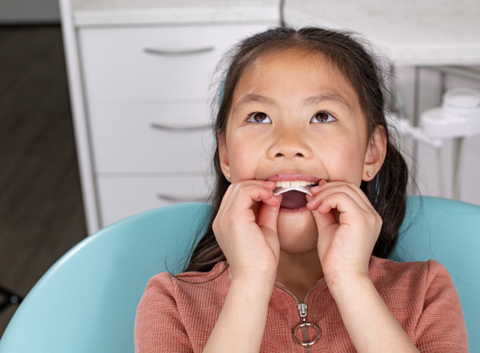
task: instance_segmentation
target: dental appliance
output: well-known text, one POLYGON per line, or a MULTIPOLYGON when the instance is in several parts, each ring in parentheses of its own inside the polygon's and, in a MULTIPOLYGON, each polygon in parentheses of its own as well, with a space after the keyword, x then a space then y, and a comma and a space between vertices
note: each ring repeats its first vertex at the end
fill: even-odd
POLYGON ((297 191, 302 192, 311 196, 313 196, 311 192, 310 191, 311 188, 317 185, 318 184, 313 182, 297 181, 280 181, 276 183, 276 188, 272 191, 275 196, 291 191, 297 191))

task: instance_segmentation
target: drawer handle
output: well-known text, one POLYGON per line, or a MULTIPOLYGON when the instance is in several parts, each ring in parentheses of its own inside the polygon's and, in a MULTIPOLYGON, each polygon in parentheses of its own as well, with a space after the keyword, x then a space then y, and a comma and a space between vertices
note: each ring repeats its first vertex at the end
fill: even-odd
POLYGON ((170 132, 180 132, 178 133, 187 132, 194 132, 198 131, 209 130, 213 128, 213 125, 209 124, 201 125, 189 126, 167 125, 160 124, 156 123, 151 123, 152 128, 170 132))
POLYGON ((165 56, 181 56, 196 55, 209 52, 214 51, 215 47, 213 46, 207 46, 209 47, 196 48, 192 49, 174 50, 170 50, 154 48, 150 48, 148 47, 144 48, 144 52, 151 54, 153 54, 165 56))
POLYGON ((180 197, 167 195, 161 194, 157 194, 157 197, 162 200, 170 202, 178 203, 189 202, 205 202, 205 198, 198 198, 190 197, 192 198, 186 197, 180 197))

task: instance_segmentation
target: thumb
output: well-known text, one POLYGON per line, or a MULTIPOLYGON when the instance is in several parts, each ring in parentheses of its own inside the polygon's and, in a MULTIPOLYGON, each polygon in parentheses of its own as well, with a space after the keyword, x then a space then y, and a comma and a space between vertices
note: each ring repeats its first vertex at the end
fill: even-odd
POLYGON ((314 217, 317 227, 318 233, 321 233, 325 228, 338 223, 333 210, 328 211, 330 212, 325 213, 321 213, 316 210, 311 211, 314 217))
POLYGON ((257 219, 257 223, 260 228, 264 234, 265 238, 269 245, 275 253, 278 259, 280 248, 279 241, 277 233, 277 224, 279 212, 281 201, 281 195, 275 197, 277 202, 269 202, 269 205, 263 202, 260 208, 257 219))
POLYGON ((319 253, 323 253, 329 246, 335 232, 339 225, 336 221, 335 216, 332 211, 325 214, 321 214, 315 210, 312 213, 314 217, 317 226, 318 236, 318 247, 319 253))
POLYGON ((277 234, 277 223, 278 217, 281 201, 281 195, 273 196, 270 200, 262 202, 257 218, 257 223, 260 228, 267 228, 277 234))
POLYGON ((278 195, 274 196, 267 200, 261 200, 263 201, 258 212, 257 223, 260 228, 268 228, 277 234, 277 226, 278 214, 280 211, 280 205, 282 202, 282 195, 278 195))

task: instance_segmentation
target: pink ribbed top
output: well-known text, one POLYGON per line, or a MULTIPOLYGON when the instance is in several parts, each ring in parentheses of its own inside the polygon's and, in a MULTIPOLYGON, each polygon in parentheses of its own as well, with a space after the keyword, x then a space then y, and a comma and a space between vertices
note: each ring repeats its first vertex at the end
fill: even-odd
MULTIPOLYGON (((149 282, 138 308, 135 326, 135 353, 202 352, 220 313, 231 282, 229 269, 222 273, 227 264, 220 262, 208 273, 193 272, 180 274, 175 277, 165 272, 154 276, 149 282)), ((370 263, 370 276, 379 293, 393 314, 420 351, 424 353, 453 353, 468 352, 468 345, 462 309, 455 287, 446 269, 436 261, 403 263, 372 257, 370 263)), ((308 297, 308 321, 316 324, 321 330, 322 336, 315 344, 308 347, 309 352, 356 352, 344 326, 337 306, 327 287, 326 283, 322 283, 312 291, 308 297)), ((301 322, 294 296, 275 286, 269 305, 266 327, 260 352, 306 352, 307 350, 292 339, 292 331, 301 322)))

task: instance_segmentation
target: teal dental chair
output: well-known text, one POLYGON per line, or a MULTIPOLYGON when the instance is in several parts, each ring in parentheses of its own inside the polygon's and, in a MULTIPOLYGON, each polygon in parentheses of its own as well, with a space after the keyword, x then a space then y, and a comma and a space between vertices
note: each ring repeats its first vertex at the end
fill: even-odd
MULTIPOLYGON (((188 203, 169 206, 145 212, 128 218, 110 226, 85 239, 64 255, 39 281, 20 305, 0 341, 0 353, 34 353, 38 352, 59 353, 134 353, 133 333, 136 308, 148 281, 155 274, 167 270, 174 273, 181 271, 182 264, 195 240, 198 229, 205 227, 204 221, 210 212, 208 204, 188 203)), ((436 259, 448 269, 459 293, 465 316, 471 352, 480 352, 480 306, 478 302, 480 295, 480 207, 451 200, 427 197, 410 197, 402 234, 391 258, 400 261, 436 259)))

